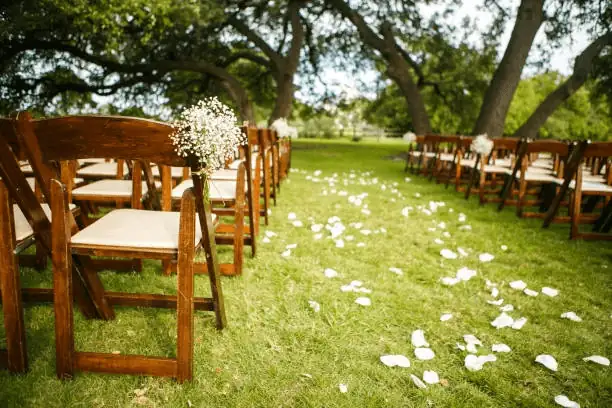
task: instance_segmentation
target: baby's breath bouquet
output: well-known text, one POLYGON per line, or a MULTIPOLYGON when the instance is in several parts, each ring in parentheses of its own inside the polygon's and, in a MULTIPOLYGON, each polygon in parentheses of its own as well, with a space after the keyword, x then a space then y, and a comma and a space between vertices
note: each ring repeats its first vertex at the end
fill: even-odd
POLYGON ((287 122, 285 118, 279 118, 272 123, 270 127, 277 132, 280 138, 288 137, 291 138, 298 138, 297 128, 290 126, 287 122))
POLYGON ((200 101, 195 105, 185 109, 180 115, 178 120, 172 123, 176 131, 170 136, 178 154, 183 157, 193 156, 197 159, 205 175, 209 175, 216 170, 224 167, 226 160, 233 158, 238 146, 246 143, 246 137, 237 125, 237 119, 233 111, 226 105, 222 103, 214 96, 200 101))
POLYGON ((476 137, 473 141, 471 145, 471 150, 482 156, 486 156, 490 154, 494 146, 494 142, 488 138, 487 134, 483 134, 476 137))

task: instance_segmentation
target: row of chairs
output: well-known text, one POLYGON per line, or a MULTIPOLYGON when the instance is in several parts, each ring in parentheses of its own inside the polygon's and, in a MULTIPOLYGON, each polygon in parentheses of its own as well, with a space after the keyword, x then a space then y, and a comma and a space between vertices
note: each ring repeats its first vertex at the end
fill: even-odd
POLYGON ((174 130, 169 124, 150 120, 111 116, 72 116, 35 120, 26 111, 0 121, 0 287, 7 348, 0 351, 0 366, 14 373, 26 373, 28 365, 22 302, 53 302, 55 315, 56 371, 59 378, 66 379, 81 371, 172 377, 181 382, 192 380, 193 371, 194 312, 200 310, 214 312, 216 329, 222 329, 227 325, 220 275, 241 275, 244 245, 251 246, 252 257, 256 255, 256 244, 261 218, 268 224, 271 204, 276 204, 282 180, 287 177, 291 161, 291 142, 279 137, 274 130, 243 126, 247 143, 240 147, 234 160, 226 162, 226 167, 206 177, 195 160, 177 154, 170 137, 174 130), (73 301, 86 318, 114 320, 116 306, 177 309, 177 348, 175 358, 77 351, 74 344, 73 301), (177 274, 177 295, 112 292, 105 289, 97 274, 99 270, 141 270, 142 259, 159 259, 163 275, 177 274), (47 267, 47 256, 52 259, 53 289, 21 288, 18 266, 47 267), (207 273, 211 289, 211 297, 195 297, 193 276, 198 273, 207 273), (233 248, 233 263, 219 264, 217 244, 233 248), (23 255, 24 250, 35 245, 36 255, 23 255), (202 262, 196 261, 196 253, 204 254, 202 262))
POLYGON ((429 135, 416 136, 416 142, 411 144, 407 153, 405 171, 420 174, 447 186, 453 185, 456 191, 464 193, 467 200, 473 192, 478 195, 481 204, 492 202, 497 203, 499 212, 507 205, 515 205, 518 217, 542 219, 545 229, 552 223, 570 223, 570 239, 596 239, 611 240, 612 216, 612 142, 537 140, 513 138, 492 138, 492 151, 487 155, 478 154, 472 149, 474 138, 457 135, 429 135), (580 227, 584 224, 592 224, 591 231, 586 231, 580 227))

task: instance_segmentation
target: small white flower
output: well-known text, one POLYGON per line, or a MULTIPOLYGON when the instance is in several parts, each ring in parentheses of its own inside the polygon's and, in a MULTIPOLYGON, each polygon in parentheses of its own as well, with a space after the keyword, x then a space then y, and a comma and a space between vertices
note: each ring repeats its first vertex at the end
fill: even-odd
POLYGON ((495 143, 492 140, 488 138, 487 134, 483 134, 476 137, 473 141, 471 145, 471 150, 474 152, 483 156, 488 156, 491 152, 495 143))

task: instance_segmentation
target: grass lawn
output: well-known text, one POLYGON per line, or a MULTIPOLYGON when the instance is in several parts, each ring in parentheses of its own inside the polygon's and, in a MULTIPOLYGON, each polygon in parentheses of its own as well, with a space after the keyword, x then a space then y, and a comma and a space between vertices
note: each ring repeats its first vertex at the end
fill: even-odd
MULTIPOLYGON (((498 214, 492 205, 480 207, 475 196, 469 202, 450 189, 415 176, 406 183, 402 163, 388 158, 406 149, 401 144, 368 142, 301 141, 294 143, 293 167, 297 169, 282 186, 278 206, 273 208, 269 230, 279 234, 261 245, 257 259, 247 258, 243 277, 222 279, 230 328, 218 333, 213 327, 211 315, 199 312, 196 326, 195 381, 181 386, 170 380, 80 373, 73 381, 61 382, 55 379, 53 313, 49 305, 27 306, 26 311, 30 373, 19 377, 0 371, 0 407, 111 407, 134 406, 177 407, 323 407, 555 407, 554 397, 562 393, 585 407, 612 407, 612 378, 610 368, 582 360, 589 355, 612 357, 612 245, 602 242, 570 242, 568 225, 556 225, 544 232, 539 221, 516 219, 512 207, 498 214), (483 342, 478 354, 491 354, 491 344, 506 343, 513 351, 497 354, 497 361, 486 363, 481 371, 469 372, 464 366, 465 352, 456 348, 466 334, 473 334, 483 342), (495 283, 505 304, 513 304, 512 318, 528 318, 522 330, 492 328, 491 323, 500 313, 499 307, 485 302, 492 299, 486 280, 495 283), (337 248, 333 239, 314 240, 311 224, 325 224, 331 216, 338 216, 345 227, 343 248, 337 248), (410 333, 422 328, 436 358, 420 362, 414 354, 410 333), (508 283, 520 279, 539 292, 545 285, 559 290, 559 295, 531 297, 510 288, 508 283), (410 373, 422 378, 424 370, 436 370, 443 382, 421 390, 412 383, 410 373), (472 279, 449 287, 441 284, 440 277, 453 276, 464 266, 478 271, 472 279), (388 367, 380 362, 381 355, 402 354, 410 358, 410 368, 388 367), (556 373, 533 361, 540 354, 552 354, 560 365, 556 373), (360 279, 371 294, 340 291, 341 286, 360 279), (443 247, 456 252, 459 246, 469 253, 452 261, 439 256, 443 247), (349 203, 349 195, 369 194, 362 200, 372 214, 364 214, 361 207, 349 203), (419 204, 429 209, 429 201, 446 203, 429 216, 418 209, 419 204), (573 311, 584 320, 577 323, 560 317, 561 313, 573 311), (292 211, 305 226, 296 228, 287 217, 292 211), (496 256, 491 262, 480 262, 478 255, 486 252, 496 256), (354 303, 357 297, 371 298, 371 307, 354 303), (298 244, 288 257, 280 256, 288 244, 298 244), (325 268, 337 270, 339 277, 325 278, 325 268), (309 299, 321 304, 317 313, 309 305, 309 299), (439 321, 442 313, 453 313, 450 321, 439 321), (323 179, 335 175, 335 188, 323 179), (403 276, 390 272, 389 267, 401 268, 403 276), (403 207, 413 206, 407 217, 402 215, 403 207), (347 384, 348 392, 340 393, 339 384, 347 384), (466 222, 458 222, 460 212, 466 214, 466 222), (373 231, 368 235, 361 234, 360 228, 373 231), (359 230, 349 224, 362 223, 359 230)), ((77 350, 173 355, 175 344, 175 316, 171 311, 119 308, 115 322, 86 321, 76 312, 77 350)), ((151 261, 142 274, 101 273, 108 290, 175 292, 175 279, 161 277, 159 264, 151 261)), ((23 269, 24 286, 49 286, 50 274, 23 269)), ((196 294, 207 294, 207 278, 196 277, 196 294)))

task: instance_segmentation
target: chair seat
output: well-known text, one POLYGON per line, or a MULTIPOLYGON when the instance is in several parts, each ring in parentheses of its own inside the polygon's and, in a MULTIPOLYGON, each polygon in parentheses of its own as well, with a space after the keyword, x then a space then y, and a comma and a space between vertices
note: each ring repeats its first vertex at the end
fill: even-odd
POLYGON ((107 160, 103 158, 89 158, 87 159, 78 159, 78 162, 79 166, 83 166, 102 163, 107 163, 107 160))
MULTIPOLYGON (((563 179, 559 178, 552 174, 546 171, 540 171, 544 169, 533 169, 530 167, 525 174, 525 181, 546 182, 553 182, 558 183, 560 180, 562 183, 563 179)), ((504 173, 511 176, 513 169, 505 169, 504 173)), ((521 171, 517 171, 516 177, 518 180, 521 176, 521 171)))
MULTIPOLYGON (((72 190, 72 194, 73 198, 78 200, 96 196, 105 196, 121 198, 130 198, 132 195, 132 188, 133 182, 130 180, 114 180, 111 179, 107 180, 102 180, 90 183, 81 187, 76 188, 72 190)), ((146 182, 142 182, 142 191, 143 197, 148 191, 146 182)), ((161 183, 156 182, 156 187, 161 187, 161 183)))
MULTIPOLYGON (((74 248, 111 247, 120 249, 141 248, 147 248, 167 250, 178 250, 180 212, 153 211, 130 209, 118 209, 109 213, 72 236, 70 245, 74 248)), ((198 245, 202 238, 200 224, 196 219, 196 231, 194 245, 198 245)), ((216 216, 213 215, 213 223, 216 216)))
MULTIPOLYGON (((87 166, 82 168, 77 171, 77 175, 83 177, 101 177, 115 178, 117 175, 117 162, 105 162, 87 166)), ((124 162, 123 167, 123 173, 125 176, 128 172, 128 167, 124 162)))
POLYGON ((28 164, 20 166, 20 170, 27 176, 33 176, 34 174, 32 167, 28 164))
POLYGON ((440 161, 446 162, 450 162, 454 161, 455 155, 450 153, 444 153, 440 154, 440 161))
POLYGON ((509 170, 510 170, 510 175, 512 170, 507 167, 506 167, 499 165, 485 165, 484 168, 484 172, 487 173, 504 173, 509 170))
POLYGON ((33 191, 35 190, 35 178, 33 177, 27 177, 26 180, 28 184, 33 191))
MULTIPOLYGON (((583 180, 582 185, 582 192, 598 192, 606 194, 612 193, 612 186, 605 184, 605 183, 583 180)), ((576 184, 575 180, 572 180, 569 185, 569 189, 575 189, 576 184)), ((564 180, 562 179, 557 180, 557 184, 561 185, 564 180)))
MULTIPOLYGON (((212 180, 209 184, 209 199, 212 201, 231 201, 236 199, 236 181, 224 180, 212 180)), ((172 191, 172 199, 177 200, 181 198, 184 191, 189 188, 193 187, 193 180, 185 180, 175 187, 172 191)))
MULTIPOLYGON (((28 221, 20 209, 17 204, 13 204, 13 209, 15 229, 16 242, 20 242, 24 240, 33 235, 33 231, 28 221)), ((43 210, 50 221, 51 218, 51 212, 50 208, 48 204, 40 204, 43 210)), ((73 204, 69 204, 69 209, 74 210, 77 206, 73 204)))
MULTIPOLYGON (((171 167, 171 177, 174 179, 182 179, 183 175, 183 167, 171 167)), ((158 166, 155 166, 151 168, 152 173, 154 177, 159 178, 160 176, 160 171, 158 166)), ((189 173, 190 175, 190 170, 189 173)))
POLYGON ((475 159, 462 159, 460 163, 461 166, 466 167, 473 168, 475 164, 475 159))
MULTIPOLYGON (((422 152, 418 151, 412 151, 410 154, 413 156, 420 157, 422 154, 422 152)), ((431 158, 436 156, 436 153, 432 152, 426 152, 425 155, 425 157, 431 158)))
POLYGON ((238 172, 234 169, 221 169, 214 172, 213 173, 211 177, 212 180, 236 180, 238 172))

